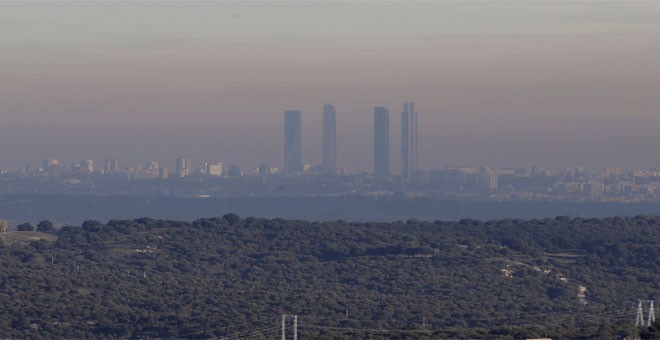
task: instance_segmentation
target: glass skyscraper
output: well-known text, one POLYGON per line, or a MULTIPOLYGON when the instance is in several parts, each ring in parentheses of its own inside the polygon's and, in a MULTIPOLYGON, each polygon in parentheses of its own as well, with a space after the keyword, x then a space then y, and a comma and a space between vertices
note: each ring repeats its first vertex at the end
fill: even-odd
POLYGON ((333 106, 329 104, 325 104, 323 107, 323 134, 322 167, 323 173, 330 174, 335 174, 337 170, 336 134, 336 112, 333 106))
POLYGON ((413 174, 419 169, 418 144, 418 115, 414 108, 414 103, 408 102, 403 105, 404 109, 401 115, 401 134, 402 142, 401 146, 402 156, 402 168, 401 175, 404 180, 409 180, 413 174))

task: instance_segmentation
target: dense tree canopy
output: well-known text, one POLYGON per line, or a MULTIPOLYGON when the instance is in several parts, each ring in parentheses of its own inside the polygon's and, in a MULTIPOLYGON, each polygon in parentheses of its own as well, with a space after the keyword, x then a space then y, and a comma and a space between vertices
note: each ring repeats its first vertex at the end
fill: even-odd
POLYGON ((29 223, 24 223, 17 225, 16 228, 19 231, 34 231, 35 229, 33 225, 29 223))
POLYGON ((51 221, 47 220, 43 220, 37 224, 37 231, 46 233, 55 231, 55 229, 54 225, 51 221))
POLYGON ((186 337, 191 338, 238 336, 257 339, 274 338, 284 313, 300 316, 300 339, 335 338, 517 338, 530 337, 607 338, 630 336, 654 337, 656 328, 634 328, 637 299, 651 300, 660 294, 660 218, 643 216, 631 218, 586 219, 561 217, 541 220, 471 220, 426 222, 414 220, 390 223, 317 222, 248 218, 232 214, 186 222, 142 218, 137 220, 85 221, 81 227, 63 226, 53 234, 10 232, 2 235, 0 246, 1 265, 0 302, 4 317, 0 321, 0 334, 6 338, 186 337))

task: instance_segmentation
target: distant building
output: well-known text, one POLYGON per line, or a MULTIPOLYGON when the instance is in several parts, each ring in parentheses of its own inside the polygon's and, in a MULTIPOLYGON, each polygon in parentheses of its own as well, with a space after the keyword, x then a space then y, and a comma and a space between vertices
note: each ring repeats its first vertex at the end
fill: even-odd
POLYGON ((90 174, 94 172, 94 164, 93 160, 82 160, 80 163, 80 168, 82 173, 85 173, 90 174))
POLYGON ((155 161, 149 161, 145 162, 144 167, 142 171, 145 175, 145 177, 153 178, 157 178, 162 177, 159 165, 159 162, 155 161))
POLYGON ((386 177, 390 175, 390 161, 389 157, 390 153, 389 146, 389 112, 387 108, 379 106, 374 108, 374 175, 380 177, 386 177))
POLYGON ((53 159, 48 159, 43 161, 43 171, 59 170, 61 167, 61 163, 59 160, 53 159))
POLYGON ((498 189, 498 174, 492 171, 482 171, 481 176, 479 180, 479 186, 485 189, 494 190, 498 189))
POLYGON ((402 156, 402 170, 401 175, 404 180, 409 180, 411 177, 419 168, 418 139, 418 114, 415 112, 414 103, 408 102, 404 104, 404 110, 401 115, 401 134, 402 142, 401 146, 402 156))
POLYGON ((301 119, 301 110, 288 110, 284 112, 285 119, 284 144, 284 171, 289 174, 295 174, 303 171, 302 160, 302 154, 301 119))
POLYGON ((176 173, 178 177, 185 177, 189 176, 192 172, 192 165, 190 159, 185 157, 181 157, 183 158, 178 158, 176 161, 176 173))
POLYGON ((623 169, 621 168, 605 168, 603 172, 604 177, 610 179, 608 178, 613 178, 621 176, 623 173, 623 169))
POLYGON ((266 163, 261 163, 258 168, 258 175, 265 176, 267 176, 271 174, 271 167, 266 163))
POLYGON ((329 104, 325 104, 323 107, 323 140, 322 163, 322 172, 328 174, 336 174, 337 170, 337 163, 336 159, 337 155, 336 146, 336 112, 333 106, 329 104))
POLYGON ((223 167, 221 162, 218 162, 214 164, 208 164, 206 169, 206 173, 210 176, 222 176, 223 174, 223 167))
POLYGON ((242 176, 242 172, 239 166, 235 165, 231 165, 228 170, 227 175, 231 177, 240 177, 242 176))
POLYGON ((114 173, 119 172, 119 165, 117 159, 113 158, 109 159, 105 159, 104 169, 104 173, 114 173))

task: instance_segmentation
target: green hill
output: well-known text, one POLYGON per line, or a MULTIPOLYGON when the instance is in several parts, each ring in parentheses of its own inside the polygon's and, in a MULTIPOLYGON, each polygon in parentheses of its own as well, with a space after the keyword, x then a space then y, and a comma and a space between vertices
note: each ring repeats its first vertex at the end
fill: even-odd
POLYGON ((654 336, 653 329, 634 328, 637 299, 651 300, 660 294, 660 217, 591 219, 497 220, 490 221, 424 222, 413 220, 391 223, 308 222, 277 219, 241 219, 230 213, 221 218, 200 219, 191 223, 148 219, 85 223, 80 227, 62 227, 56 233, 16 242, 18 231, 2 236, 0 278, 1 337, 6 338, 149 338, 209 338, 213 337, 271 339, 279 335, 282 314, 299 315, 299 339, 340 338, 350 339, 429 338, 617 338, 633 335, 654 336))

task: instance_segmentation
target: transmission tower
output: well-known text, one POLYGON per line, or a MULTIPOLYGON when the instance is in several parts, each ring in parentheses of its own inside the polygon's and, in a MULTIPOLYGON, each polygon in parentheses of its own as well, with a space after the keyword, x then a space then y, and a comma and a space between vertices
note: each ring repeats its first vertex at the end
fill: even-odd
POLYGON ((656 321, 654 306, 654 300, 639 300, 637 310, 635 325, 637 327, 650 327, 656 321), (648 317, 646 323, 644 319, 643 308, 646 303, 650 304, 649 305, 648 312, 648 317))
POLYGON ((650 327, 655 321, 654 302, 655 301, 651 300, 650 303, 648 314, 647 328, 648 327, 650 327))
POLYGON ((298 315, 288 315, 284 314, 282 315, 281 324, 281 338, 282 340, 286 340, 286 332, 287 322, 288 320, 292 320, 292 326, 293 340, 298 340, 298 315))
MULTIPOLYGON (((639 327, 643 326, 644 322, 643 309, 642 304, 642 300, 639 300, 637 311, 635 326, 638 327, 639 327)), ((283 340, 285 340, 284 337, 283 340)))

